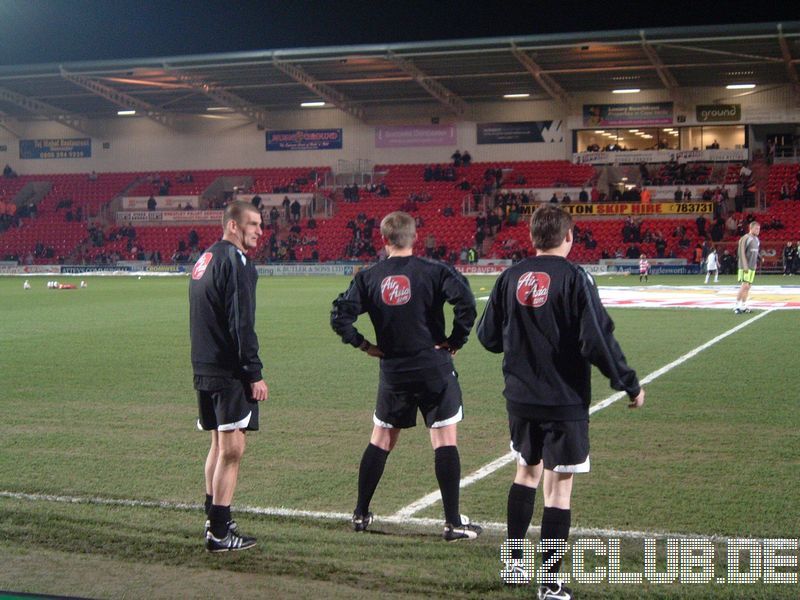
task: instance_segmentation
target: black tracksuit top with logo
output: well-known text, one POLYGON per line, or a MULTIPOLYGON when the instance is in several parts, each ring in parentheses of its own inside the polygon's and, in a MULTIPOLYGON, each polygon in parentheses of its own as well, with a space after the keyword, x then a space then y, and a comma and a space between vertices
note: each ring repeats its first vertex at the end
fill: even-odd
POLYGON ((231 377, 253 383, 262 379, 261 370, 263 366, 258 354, 259 344, 255 330, 256 286, 258 276, 253 262, 231 243, 221 240, 204 251, 192 270, 189 289, 190 312, 191 359, 195 375, 231 377))
POLYGON ((497 280, 477 328, 478 339, 486 349, 495 353, 503 353, 504 393, 509 413, 522 417, 546 420, 572 420, 587 419, 591 395, 591 364, 595 364, 610 381, 612 388, 626 391, 631 398, 639 393, 640 387, 636 374, 627 364, 625 357, 613 334, 614 324, 601 303, 594 281, 584 270, 561 257, 547 255, 527 259, 506 270, 497 280))
POLYGON ((357 273, 347 291, 334 300, 331 315, 331 325, 343 342, 359 348, 365 337, 353 325, 360 314, 368 312, 376 333, 376 344, 384 354, 381 364, 382 373, 395 373, 433 369, 452 364, 451 355, 445 350, 435 350, 434 346, 446 341, 455 349, 461 348, 466 342, 477 315, 474 297, 466 279, 453 268, 443 263, 411 256, 389 258, 357 273), (450 336, 446 334, 443 306, 446 301, 454 306, 453 328, 450 336))

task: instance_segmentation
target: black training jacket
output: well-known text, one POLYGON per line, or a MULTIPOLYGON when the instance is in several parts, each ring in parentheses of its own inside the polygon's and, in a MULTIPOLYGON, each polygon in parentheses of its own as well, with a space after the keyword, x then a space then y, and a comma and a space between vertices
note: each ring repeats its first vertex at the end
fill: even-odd
POLYGON ((344 342, 356 347, 360 346, 365 337, 353 326, 359 315, 368 312, 376 333, 376 344, 385 355, 380 364, 383 373, 412 371, 437 367, 453 363, 447 351, 434 349, 435 345, 447 341, 453 349, 461 348, 466 342, 477 315, 474 297, 466 279, 452 267, 440 262, 410 256, 389 258, 357 273, 347 291, 334 300, 331 315, 331 325, 344 342), (446 301, 454 306, 453 328, 450 336, 446 334, 443 306, 446 301))
POLYGON ((255 329, 255 318, 257 273, 253 262, 231 243, 221 240, 213 245, 204 252, 193 268, 189 286, 190 312, 191 357, 194 375, 235 377, 251 383, 261 380, 262 363, 258 356, 259 344, 255 329))
POLYGON ((594 281, 584 270, 561 257, 548 255, 529 258, 506 270, 497 280, 477 328, 478 339, 490 352, 505 353, 502 367, 505 379, 504 394, 509 412, 518 416, 547 420, 574 420, 587 418, 591 395, 591 364, 595 364, 610 381, 612 388, 625 391, 633 398, 639 393, 640 387, 636 374, 628 365, 620 347, 613 335, 614 324, 601 303, 594 281))

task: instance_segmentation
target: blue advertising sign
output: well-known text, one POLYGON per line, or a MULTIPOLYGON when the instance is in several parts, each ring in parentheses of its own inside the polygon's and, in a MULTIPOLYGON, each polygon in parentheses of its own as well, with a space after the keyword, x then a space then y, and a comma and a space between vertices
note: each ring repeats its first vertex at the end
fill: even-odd
POLYGON ((20 159, 56 159, 91 158, 91 138, 69 138, 67 139, 24 139, 19 142, 20 159))
POLYGON ((294 130, 266 131, 266 151, 296 151, 319 150, 333 150, 342 148, 343 129, 300 129, 294 130))

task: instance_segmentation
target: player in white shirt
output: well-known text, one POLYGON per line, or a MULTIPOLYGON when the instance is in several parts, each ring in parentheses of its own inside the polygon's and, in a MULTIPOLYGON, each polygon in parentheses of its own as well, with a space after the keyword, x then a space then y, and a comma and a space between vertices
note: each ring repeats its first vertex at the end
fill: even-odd
POLYGON ((706 275, 704 283, 708 284, 710 275, 713 273, 714 279, 714 283, 718 282, 719 265, 720 266, 716 248, 712 247, 711 251, 706 258, 706 275))

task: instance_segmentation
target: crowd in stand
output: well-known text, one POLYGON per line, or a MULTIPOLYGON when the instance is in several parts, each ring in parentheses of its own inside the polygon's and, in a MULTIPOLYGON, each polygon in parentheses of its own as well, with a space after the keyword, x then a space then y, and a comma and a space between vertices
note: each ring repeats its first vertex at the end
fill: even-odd
POLYGON ((798 170, 795 176, 795 182, 784 181, 781 186, 780 195, 780 200, 800 200, 800 170, 798 170))

